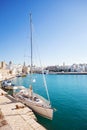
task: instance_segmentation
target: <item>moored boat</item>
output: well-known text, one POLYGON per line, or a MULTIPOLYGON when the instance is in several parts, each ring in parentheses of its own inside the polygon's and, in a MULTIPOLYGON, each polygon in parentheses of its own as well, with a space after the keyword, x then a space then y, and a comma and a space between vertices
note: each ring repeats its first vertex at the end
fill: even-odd
POLYGON ((37 94, 32 92, 31 90, 33 89, 30 87, 29 90, 25 88, 21 88, 17 87, 15 88, 14 86, 14 91, 13 95, 17 101, 19 101, 27 105, 28 106, 34 111, 40 115, 44 117, 52 120, 53 114, 53 109, 51 107, 50 102, 41 96, 37 94))
POLYGON ((4 80, 6 81, 2 81, 1 86, 1 88, 5 90, 6 89, 13 89, 14 84, 12 84, 11 80, 4 80))
POLYGON ((44 75, 44 73, 42 73, 43 77, 44 85, 45 86, 48 98, 48 100, 47 100, 43 97, 38 94, 34 93, 33 90, 32 83, 33 81, 32 76, 33 72, 32 67, 33 67, 32 58, 32 22, 31 13, 30 16, 30 25, 31 41, 31 59, 30 74, 30 85, 29 89, 23 88, 18 90, 17 86, 16 89, 14 86, 14 90, 13 95, 16 99, 16 100, 20 101, 28 106, 34 111, 40 115, 44 117, 52 120, 53 116, 53 110, 51 106, 49 95, 46 82, 44 75))

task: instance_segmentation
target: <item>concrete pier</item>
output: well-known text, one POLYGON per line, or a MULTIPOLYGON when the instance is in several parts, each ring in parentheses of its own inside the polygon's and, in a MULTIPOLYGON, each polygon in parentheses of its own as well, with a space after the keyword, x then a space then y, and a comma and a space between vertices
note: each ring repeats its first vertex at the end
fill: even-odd
POLYGON ((28 108, 28 107, 21 103, 17 101, 11 96, 6 93, 6 92, 1 89, 0 90, 0 130, 46 130, 46 128, 45 128, 37 122, 37 120, 34 114, 31 109, 28 108))

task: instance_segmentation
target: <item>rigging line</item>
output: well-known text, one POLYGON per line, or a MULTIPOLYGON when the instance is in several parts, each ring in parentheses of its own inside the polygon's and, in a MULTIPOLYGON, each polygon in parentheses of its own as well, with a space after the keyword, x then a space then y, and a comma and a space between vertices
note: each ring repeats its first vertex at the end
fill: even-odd
POLYGON ((32 57, 33 53, 32 48, 32 14, 30 12, 30 37, 31 49, 31 60, 30 73, 30 81, 32 85, 32 67, 33 63, 32 59, 33 55, 32 57))
POLYGON ((32 64, 33 66, 32 59, 32 53, 33 55, 32 46, 32 16, 30 12, 30 32, 31 36, 30 40, 31 44, 31 74, 32 72, 32 64))
MULTIPOLYGON (((40 59, 39 51, 38 51, 38 48, 37 48, 37 52, 39 57, 40 65, 42 70, 43 80, 44 81, 44 85, 46 90, 46 94, 47 94, 48 100, 50 104, 52 104, 50 103, 50 97, 49 96, 46 80, 44 73, 43 73, 42 64, 41 64, 41 59, 40 59)), ((31 24, 30 24, 30 31, 31 31, 31 74, 32 74, 32 18, 31 18, 31 14, 30 14, 30 22, 31 24)), ((37 47, 38 47, 38 46, 37 47)), ((31 78, 32 78, 32 77, 31 78)), ((32 79, 31 79, 32 80, 32 79)))
POLYGON ((43 68, 41 62, 41 61, 40 57, 39 52, 37 47, 37 51, 39 58, 40 64, 42 71, 43 78, 44 84, 46 91, 49 103, 51 104, 50 99, 50 97, 48 91, 46 80, 43 70, 43 68))
POLYGON ((47 96, 50 103, 50 99, 47 87, 47 85, 44 73, 43 74, 43 70, 42 69, 43 80, 44 78, 44 83, 47 94, 47 96))

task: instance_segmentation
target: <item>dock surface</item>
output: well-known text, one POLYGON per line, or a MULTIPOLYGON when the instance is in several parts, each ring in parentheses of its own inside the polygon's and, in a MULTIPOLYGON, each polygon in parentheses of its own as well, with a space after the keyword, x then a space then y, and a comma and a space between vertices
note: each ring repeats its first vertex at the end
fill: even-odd
POLYGON ((31 109, 26 106, 23 104, 17 101, 11 96, 6 93, 6 92, 1 89, 0 90, 0 130, 46 130, 46 128, 45 128, 37 122, 37 120, 34 114, 31 109))

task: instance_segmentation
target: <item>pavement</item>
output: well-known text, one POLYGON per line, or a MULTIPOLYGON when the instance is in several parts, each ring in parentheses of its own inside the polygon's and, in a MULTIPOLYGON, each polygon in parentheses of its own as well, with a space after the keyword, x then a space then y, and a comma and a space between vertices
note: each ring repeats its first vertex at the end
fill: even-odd
POLYGON ((1 89, 0 90, 0 130, 46 130, 46 128, 45 128, 40 124, 37 122, 37 119, 35 115, 30 108, 21 103, 17 101, 11 96, 6 93, 6 92, 1 89))

